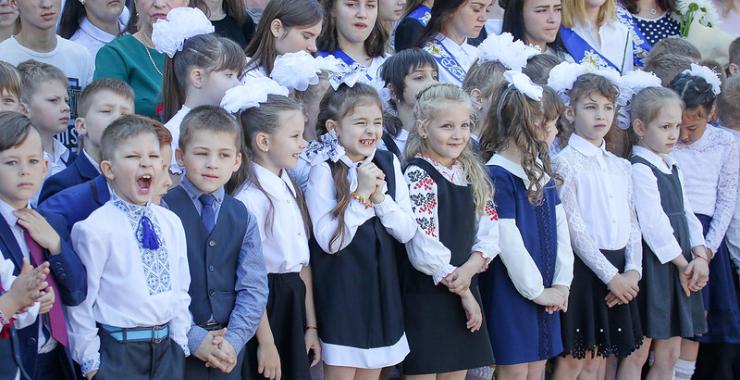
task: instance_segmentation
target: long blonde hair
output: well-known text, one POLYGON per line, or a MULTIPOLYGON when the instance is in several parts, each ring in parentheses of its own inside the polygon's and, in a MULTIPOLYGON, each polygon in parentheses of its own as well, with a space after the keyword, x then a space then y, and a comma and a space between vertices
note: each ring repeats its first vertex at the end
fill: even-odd
MULTIPOLYGON (((428 125, 439 113, 444 111, 444 106, 450 102, 464 104, 472 115, 472 106, 470 98, 460 87, 451 84, 439 83, 434 84, 423 90, 417 95, 417 100, 414 109, 414 114, 417 121, 424 125, 428 125)), ((472 151, 468 143, 457 160, 463 167, 468 182, 472 189, 476 209, 480 212, 484 211, 487 203, 493 198, 493 186, 484 167, 472 151)), ((406 156, 410 159, 429 150, 426 139, 422 139, 417 128, 413 128, 410 132, 406 146, 406 156)))
MULTIPOLYGON (((577 23, 584 24, 586 23, 586 9, 585 0, 562 0, 562 26, 569 28, 573 28, 577 23)), ((616 0, 606 0, 599 10, 597 20, 597 26, 601 26, 610 20, 616 20, 616 0)))

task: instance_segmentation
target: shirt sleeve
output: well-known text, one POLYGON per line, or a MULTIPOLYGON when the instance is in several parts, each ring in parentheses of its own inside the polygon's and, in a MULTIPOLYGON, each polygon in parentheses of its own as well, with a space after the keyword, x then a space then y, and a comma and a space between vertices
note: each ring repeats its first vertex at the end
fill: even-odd
POLYGON ((556 214, 557 251, 552 286, 558 285, 570 287, 573 277, 574 256, 571 244, 566 214, 562 204, 558 204, 555 209, 556 214))
MULTIPOLYGON (((17 313, 13 316, 14 320, 13 326, 17 329, 21 329, 31 325, 36 321, 40 307, 40 302, 36 302, 24 312, 17 313)), ((0 282, 2 283, 2 287, 6 292, 10 290, 16 278, 13 274, 15 266, 11 260, 2 258, 2 254, 0 252, 0 282)))
POLYGON ((313 225, 314 237, 323 251, 332 254, 338 252, 350 244, 358 228, 368 220, 375 216, 375 208, 367 208, 361 203, 353 199, 350 200, 344 214, 343 237, 332 242, 333 237, 339 226, 338 218, 331 213, 337 204, 336 189, 330 168, 326 162, 311 167, 306 195, 306 203, 313 225))
POLYGON ((687 219, 689 234, 689 238, 692 249, 699 246, 705 246, 706 244, 703 232, 703 226, 696 216, 690 204, 690 201, 685 190, 685 181, 682 172, 679 167, 678 173, 682 191, 685 215, 687 219))
POLYGON ((106 78, 114 78, 129 83, 129 80, 127 70, 127 66, 119 51, 109 44, 101 48, 96 55, 95 60, 93 79, 106 78))
POLYGON ((412 215, 412 209, 409 192, 403 173, 400 167, 400 163, 394 154, 393 161, 395 188, 395 199, 389 196, 385 196, 384 201, 374 206, 375 213, 380 220, 382 225, 387 229, 388 233, 401 243, 406 243, 412 239, 416 232, 417 228, 412 215))
POLYGON ((167 243, 173 245, 168 253, 178 255, 177 262, 177 284, 174 292, 179 301, 177 303, 178 311, 170 323, 172 330, 172 338, 182 349, 186 357, 190 355, 188 334, 193 322, 189 307, 191 300, 189 292, 190 280, 189 265, 187 255, 186 238, 184 229, 179 219, 176 219, 174 224, 175 228, 175 238, 167 243))
POLYGON ((634 270, 642 277, 642 260, 643 256, 642 243, 642 235, 637 217, 634 195, 634 182, 630 176, 628 176, 628 194, 630 222, 630 233, 627 245, 625 251, 625 265, 623 272, 634 270))
POLYGON ((406 171, 405 178, 408 183, 411 207, 417 228, 414 236, 406 245, 408 257, 414 268, 423 273, 432 276, 434 283, 438 284, 441 280, 454 271, 456 267, 450 265, 451 251, 439 241, 437 211, 438 204, 437 191, 437 185, 427 172, 416 166, 409 166, 406 171))
POLYGON ((724 142, 727 148, 725 157, 723 157, 720 170, 717 191, 717 198, 714 213, 706 237, 706 246, 714 252, 718 250, 722 240, 725 236, 736 207, 738 182, 738 167, 740 160, 738 156, 738 149, 734 140, 724 142))
POLYGON ((481 212, 478 220, 475 241, 471 252, 480 252, 488 265, 500 253, 499 238, 499 217, 492 198, 486 202, 485 210, 481 212))

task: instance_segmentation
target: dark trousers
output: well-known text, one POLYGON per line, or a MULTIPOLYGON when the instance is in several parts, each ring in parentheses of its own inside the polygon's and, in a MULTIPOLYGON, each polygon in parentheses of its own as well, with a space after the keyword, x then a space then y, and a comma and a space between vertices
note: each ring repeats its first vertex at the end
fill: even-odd
POLYGON ((94 379, 99 380, 178 380, 184 379, 185 361, 185 356, 180 346, 171 339, 166 338, 157 343, 151 342, 129 342, 123 343, 119 342, 101 330, 100 334, 101 346, 100 350, 101 360, 100 368, 94 379))
POLYGON ((36 365, 34 377, 34 380, 74 380, 71 364, 67 356, 64 346, 58 343, 54 350, 50 352, 38 355, 36 359, 36 365))
POLYGON ((192 355, 186 359, 186 375, 185 379, 190 380, 240 380, 242 377, 242 370, 244 362, 245 353, 246 349, 242 348, 237 357, 237 364, 230 373, 224 373, 218 369, 206 367, 204 362, 192 355))
POLYGON ((737 359, 735 355, 737 350, 738 345, 723 343, 701 343, 696 365, 696 370, 692 378, 694 380, 732 380, 737 378, 733 374, 733 365, 737 359))

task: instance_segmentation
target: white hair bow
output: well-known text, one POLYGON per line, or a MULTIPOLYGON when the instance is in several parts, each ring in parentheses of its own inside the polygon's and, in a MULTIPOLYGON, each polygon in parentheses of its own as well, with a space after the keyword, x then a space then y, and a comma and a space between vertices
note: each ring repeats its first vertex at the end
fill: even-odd
POLYGON ((529 58, 540 53, 540 49, 536 47, 526 45, 520 40, 514 41, 514 37, 509 33, 503 33, 500 35, 490 35, 478 46, 479 58, 480 62, 494 61, 498 61, 510 70, 521 71, 526 65, 529 58))
POLYGON ((214 33, 215 29, 211 22, 203 12, 199 8, 181 7, 171 9, 167 16, 167 20, 159 20, 153 25, 152 40, 154 46, 158 51, 167 55, 171 58, 181 50, 186 39, 202 34, 214 33))
POLYGON ((259 104, 267 101, 269 95, 276 95, 289 96, 289 90, 268 77, 258 77, 254 78, 250 77, 245 80, 243 84, 227 90, 221 102, 221 107, 231 113, 237 113, 244 110, 255 107, 259 107, 259 104))

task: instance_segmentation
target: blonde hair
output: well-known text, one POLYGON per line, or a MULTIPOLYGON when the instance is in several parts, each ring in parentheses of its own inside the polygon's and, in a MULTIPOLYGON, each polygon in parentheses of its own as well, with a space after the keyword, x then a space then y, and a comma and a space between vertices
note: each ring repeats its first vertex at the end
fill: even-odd
MULTIPOLYGON (((573 28, 577 23, 584 24, 587 22, 586 13, 586 7, 585 0, 562 0, 562 26, 569 28, 573 28)), ((597 26, 602 26, 606 21, 616 19, 616 0, 607 0, 599 9, 597 20, 597 26)))
POLYGON ((672 103, 680 105, 682 111, 685 107, 684 102, 676 92, 666 87, 648 87, 643 89, 633 96, 631 103, 631 126, 627 129, 628 139, 628 147, 627 152, 631 152, 633 146, 638 145, 639 137, 635 132, 633 126, 638 119, 646 125, 652 123, 659 116, 661 109, 672 103))
MULTIPOLYGON (((415 119, 423 125, 428 125, 445 107, 446 103, 459 103, 465 106, 472 114, 472 106, 470 98, 459 86, 443 83, 431 85, 418 94, 414 110, 415 119)), ((473 152, 468 144, 456 160, 462 165, 467 180, 471 187, 476 208, 480 212, 484 211, 487 203, 493 198, 493 186, 485 169, 473 152)), ((406 147, 406 157, 411 158, 430 149, 426 140, 421 137, 417 128, 413 128, 410 132, 406 147)))

